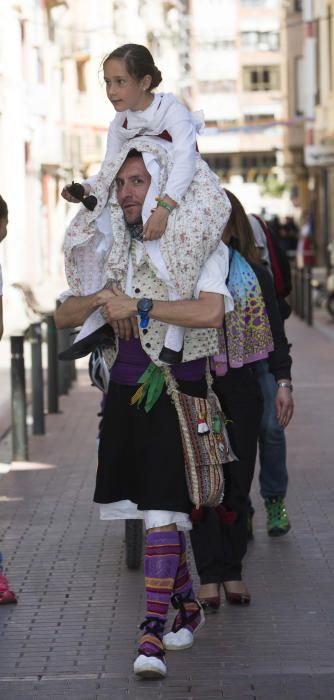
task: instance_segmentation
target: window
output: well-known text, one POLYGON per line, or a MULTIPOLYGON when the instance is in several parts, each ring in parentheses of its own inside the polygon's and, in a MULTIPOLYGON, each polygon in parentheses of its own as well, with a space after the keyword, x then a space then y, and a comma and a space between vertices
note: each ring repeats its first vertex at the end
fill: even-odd
POLYGON ((300 115, 304 114, 304 61, 302 56, 295 58, 295 114, 300 115))
POLYGON ((222 178, 226 178, 232 166, 231 158, 218 155, 205 155, 204 159, 215 173, 222 178))
POLYGON ((226 92, 230 93, 232 92, 236 92, 237 88, 237 80, 232 80, 225 79, 227 80, 218 80, 198 81, 198 89, 200 93, 205 94, 211 94, 219 92, 226 92))
POLYGON ((256 123, 270 122, 275 120, 275 115, 273 114, 244 114, 244 119, 245 123, 249 124, 256 123))
POLYGON ((32 50, 34 51, 35 65, 35 76, 36 82, 41 83, 45 82, 44 81, 44 63, 42 53, 42 51, 40 47, 36 47, 32 50))
POLYGON ((47 9, 51 9, 54 7, 60 6, 63 5, 67 5, 66 0, 45 0, 45 3, 47 7, 47 9))
POLYGON ((86 75, 87 64, 89 59, 85 56, 86 57, 81 57, 76 59, 77 84, 77 88, 79 92, 86 92, 87 88, 87 84, 86 75))
POLYGON ((333 24, 332 9, 330 5, 327 5, 327 20, 328 42, 328 57, 329 79, 329 87, 332 92, 333 88, 333 24))
POLYGON ((276 155, 272 153, 268 153, 264 154, 249 154, 241 158, 241 170, 246 179, 251 181, 255 181, 260 173, 264 174, 268 172, 272 167, 276 166, 276 155))
POLYGON ((20 33, 21 43, 22 45, 25 43, 26 37, 26 21, 24 20, 20 20, 20 33))
POLYGON ((280 70, 279 66, 244 66, 243 71, 243 86, 246 91, 259 91, 278 90, 280 87, 280 70))
POLYGON ((270 51, 276 51, 279 49, 280 41, 280 36, 278 32, 274 31, 245 31, 241 33, 241 45, 242 49, 247 50, 270 51))
POLYGON ((321 48, 320 37, 320 19, 316 17, 315 22, 316 46, 316 82, 315 101, 315 105, 319 105, 321 102, 321 72, 322 68, 321 63, 321 53, 320 46, 321 48))
POLYGON ((31 158, 31 143, 26 141, 25 143, 24 141, 24 150, 25 164, 26 166, 30 164, 31 158))
POLYGON ((280 0, 241 0, 241 6, 244 6, 258 8, 262 7, 269 8, 273 8, 278 7, 278 5, 280 0))
POLYGON ((236 41, 233 39, 224 39, 226 40, 198 41, 198 48, 206 51, 215 50, 230 50, 236 48, 236 41))
POLYGON ((301 12, 303 8, 302 7, 302 0, 294 0, 294 11, 297 12, 301 12))

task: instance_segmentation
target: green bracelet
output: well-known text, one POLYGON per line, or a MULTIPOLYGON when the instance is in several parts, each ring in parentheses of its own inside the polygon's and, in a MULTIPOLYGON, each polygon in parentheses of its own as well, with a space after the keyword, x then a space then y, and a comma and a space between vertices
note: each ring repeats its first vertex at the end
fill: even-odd
POLYGON ((157 204, 157 207, 161 206, 165 208, 169 213, 170 214, 173 212, 174 208, 173 206, 162 200, 159 200, 157 204))

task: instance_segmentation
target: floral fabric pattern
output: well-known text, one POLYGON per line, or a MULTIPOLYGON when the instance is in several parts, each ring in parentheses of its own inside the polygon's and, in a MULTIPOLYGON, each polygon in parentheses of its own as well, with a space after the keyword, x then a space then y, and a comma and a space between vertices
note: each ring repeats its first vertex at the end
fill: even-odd
POLYGON ((213 365, 217 375, 225 375, 229 367, 236 368, 255 361, 267 358, 269 353, 274 349, 273 340, 266 308, 261 289, 256 275, 249 264, 237 251, 233 250, 230 262, 230 268, 227 286, 232 295, 234 302, 234 310, 225 315, 225 328, 219 330, 220 353, 213 357, 213 365))
MULTIPOLYGON (((202 159, 198 157, 195 176, 180 204, 169 217, 166 230, 160 241, 160 250, 172 282, 181 298, 191 298, 203 264, 216 248, 219 242, 230 213, 230 203, 217 178, 202 159)), ((130 237, 121 208, 117 202, 115 176, 123 163, 129 150, 135 148, 139 151, 153 153, 160 165, 160 173, 159 188, 162 197, 168 176, 173 166, 173 160, 163 147, 139 136, 127 142, 123 147, 114 162, 104 162, 91 191, 98 199, 95 209, 91 212, 82 206, 67 229, 64 244, 66 274, 70 288, 77 294, 81 294, 81 284, 73 252, 75 248, 86 245, 96 231, 96 220, 108 202, 112 227, 113 241, 100 280, 97 280, 97 289, 107 283, 109 279, 115 279, 123 286, 128 263, 130 237)), ((148 264, 152 266, 148 255, 148 264)))
MULTIPOLYGON (((211 356, 219 352, 218 335, 218 329, 190 328, 186 328, 184 340, 183 362, 211 356)), ((142 297, 153 298, 165 301, 169 298, 165 285, 159 280, 151 269, 146 260, 142 259, 140 263, 136 265, 134 252, 132 247, 133 275, 133 296, 138 299, 142 297)), ((156 365, 160 367, 166 367, 166 365, 159 360, 159 356, 164 340, 167 328, 167 324, 154 319, 150 319, 148 327, 144 329, 139 328, 140 338, 142 346, 145 351, 156 365)), ((113 365, 117 357, 118 349, 117 344, 115 348, 105 350, 104 355, 109 368, 113 365)))

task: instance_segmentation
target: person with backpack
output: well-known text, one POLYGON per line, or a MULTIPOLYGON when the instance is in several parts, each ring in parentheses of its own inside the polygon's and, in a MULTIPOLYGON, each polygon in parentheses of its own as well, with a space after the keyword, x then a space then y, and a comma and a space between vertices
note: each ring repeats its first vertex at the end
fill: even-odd
MULTIPOLYGON (((275 402, 278 387, 291 394, 293 387, 291 382, 276 382, 275 378, 270 371, 267 360, 261 360, 253 367, 260 384, 264 402, 264 407, 260 429, 259 440, 259 453, 260 471, 259 475, 260 493, 264 501, 267 514, 267 531, 269 536, 275 537, 285 535, 291 527, 285 504, 288 482, 286 443, 284 428, 277 419, 275 402)), ((285 251, 281 248, 278 238, 260 217, 250 213, 248 218, 252 228, 257 246, 260 250, 262 262, 268 268, 272 275, 280 314, 283 322, 289 317, 291 310, 286 298, 291 290, 291 278, 289 262, 285 251)), ((249 515, 249 538, 253 536, 252 520, 254 513, 254 508, 250 502, 249 515)))

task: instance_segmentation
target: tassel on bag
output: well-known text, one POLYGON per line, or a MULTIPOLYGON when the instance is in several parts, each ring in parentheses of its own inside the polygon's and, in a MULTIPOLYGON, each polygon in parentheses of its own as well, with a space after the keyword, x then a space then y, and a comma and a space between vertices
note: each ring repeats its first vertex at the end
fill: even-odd
POLYGON ((147 414, 151 410, 159 398, 162 392, 165 383, 165 379, 164 375, 158 366, 151 362, 148 367, 138 380, 138 383, 142 385, 137 389, 131 400, 131 405, 137 404, 138 409, 145 400, 144 410, 147 414))
POLYGON ((220 434, 221 432, 221 423, 219 415, 215 415, 214 418, 214 430, 215 434, 220 434))
POLYGON ((200 415, 198 419, 197 426, 197 431, 199 435, 206 435, 210 432, 206 421, 206 417, 202 415, 200 415))

